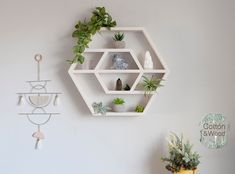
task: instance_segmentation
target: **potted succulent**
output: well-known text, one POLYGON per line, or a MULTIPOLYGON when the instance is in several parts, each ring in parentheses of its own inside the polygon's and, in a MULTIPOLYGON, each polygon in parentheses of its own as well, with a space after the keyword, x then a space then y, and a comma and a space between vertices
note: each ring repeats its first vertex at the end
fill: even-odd
POLYGON ((139 112, 140 113, 144 111, 144 106, 140 105, 137 105, 135 109, 135 112, 139 112))
POLYGON ((95 102, 92 104, 92 106, 94 110, 94 114, 98 114, 105 115, 108 110, 109 112, 110 108, 109 107, 105 106, 104 106, 102 102, 97 102, 99 103, 95 102))
POLYGON ((113 37, 114 43, 115 48, 125 48, 126 45, 124 40, 123 40, 125 36, 124 33, 120 32, 116 32, 118 33, 115 33, 113 37))
POLYGON ((125 107, 124 103, 125 103, 124 99, 120 98, 115 98, 113 101, 113 111, 116 112, 124 112, 125 111, 125 107))
POLYGON ((149 78, 145 76, 142 77, 143 79, 142 87, 144 88, 145 94, 144 93, 145 97, 149 95, 149 93, 150 95, 152 91, 156 91, 157 88, 162 86, 164 86, 159 83, 164 79, 156 78, 155 79, 153 75, 151 78, 149 78))
POLYGON ((173 133, 170 135, 170 139, 168 140, 169 152, 169 157, 166 157, 162 158, 163 161, 168 163, 165 168, 175 174, 196 174, 197 166, 198 166, 200 162, 199 160, 200 156, 199 155, 196 151, 192 151, 193 144, 192 146, 189 141, 185 142, 183 140, 183 136, 180 137, 173 133))

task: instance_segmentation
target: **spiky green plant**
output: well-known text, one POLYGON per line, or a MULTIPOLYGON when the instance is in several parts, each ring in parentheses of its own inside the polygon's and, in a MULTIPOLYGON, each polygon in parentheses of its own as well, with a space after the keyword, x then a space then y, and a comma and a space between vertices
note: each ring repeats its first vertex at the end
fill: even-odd
POLYGON ((136 112, 143 112, 144 110, 144 106, 138 105, 137 105, 135 109, 136 112))
POLYGON ((117 41, 122 41, 123 40, 125 36, 124 33, 120 32, 119 32, 115 33, 115 35, 113 37, 114 40, 117 41))
POLYGON ((154 91, 159 87, 164 86, 159 83, 164 79, 157 78, 152 75, 152 76, 153 77, 149 78, 145 76, 142 76, 143 80, 143 81, 142 85, 145 91, 145 94, 144 95, 146 96, 150 94, 151 94, 152 91, 154 91))
POLYGON ((109 13, 107 13, 105 7, 96 7, 94 11, 93 10, 92 15, 89 21, 83 20, 85 21, 79 21, 75 26, 75 30, 72 35, 72 37, 77 38, 77 43, 73 48, 74 55, 75 55, 73 59, 68 61, 70 64, 78 62, 81 64, 83 63, 85 58, 82 53, 85 51, 85 48, 88 48, 88 44, 92 41, 92 36, 97 32, 103 27, 105 27, 109 29, 116 26, 116 21, 114 21, 109 13))
POLYGON ((179 172, 181 168, 185 169, 186 170, 195 170, 199 164, 200 163, 199 159, 200 157, 197 151, 193 152, 192 149, 193 145, 188 141, 184 142, 183 139, 183 135, 180 136, 180 137, 175 134, 176 133, 171 133, 170 138, 168 141, 169 155, 169 157, 163 157, 162 160, 163 162, 167 162, 166 169, 172 172, 179 172))
POLYGON ((124 99, 120 98, 116 98, 113 100, 113 104, 118 105, 124 104, 125 103, 124 99))

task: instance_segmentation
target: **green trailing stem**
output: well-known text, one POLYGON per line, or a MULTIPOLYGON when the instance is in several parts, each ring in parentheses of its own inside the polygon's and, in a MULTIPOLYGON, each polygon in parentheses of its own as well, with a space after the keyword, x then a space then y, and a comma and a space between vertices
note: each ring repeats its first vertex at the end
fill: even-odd
POLYGON ((85 21, 79 21, 75 26, 75 30, 72 34, 72 38, 73 37, 77 39, 76 45, 73 48, 74 57, 72 60, 68 60, 68 61, 70 64, 79 62, 81 64, 84 62, 85 58, 83 55, 83 53, 88 46, 89 44, 92 40, 92 36, 96 34, 102 27, 105 27, 110 30, 111 28, 116 26, 116 21, 112 19, 111 15, 108 13, 106 11, 105 7, 96 7, 94 11, 93 10, 92 15, 89 21, 83 20, 85 21))

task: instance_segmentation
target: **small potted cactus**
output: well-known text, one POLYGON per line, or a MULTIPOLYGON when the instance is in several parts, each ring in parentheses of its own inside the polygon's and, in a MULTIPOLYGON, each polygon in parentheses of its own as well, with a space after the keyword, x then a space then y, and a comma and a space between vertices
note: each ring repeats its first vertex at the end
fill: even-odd
POLYGON ((113 101, 113 111, 116 112, 124 112, 125 110, 125 105, 124 105, 125 103, 124 99, 120 98, 115 98, 113 101))
POLYGON ((115 33, 113 37, 114 43, 115 48, 125 48, 126 45, 124 40, 123 40, 125 36, 124 33, 120 32, 116 32, 118 33, 115 33))

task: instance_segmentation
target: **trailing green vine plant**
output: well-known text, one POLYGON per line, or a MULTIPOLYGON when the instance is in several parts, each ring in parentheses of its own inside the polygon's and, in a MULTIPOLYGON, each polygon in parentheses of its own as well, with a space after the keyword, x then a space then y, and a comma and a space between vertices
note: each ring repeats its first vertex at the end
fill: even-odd
POLYGON ((99 31, 102 27, 106 27, 107 29, 111 29, 111 28, 116 26, 116 21, 112 19, 111 15, 108 13, 106 11, 105 7, 96 7, 94 11, 93 10, 92 15, 89 21, 83 20, 85 21, 79 21, 75 26, 75 30, 72 34, 72 38, 73 37, 77 39, 76 45, 73 48, 74 57, 72 60, 68 60, 68 61, 70 64, 79 62, 82 65, 85 59, 83 55, 83 53, 88 46, 88 45, 92 40, 92 36, 99 31))

